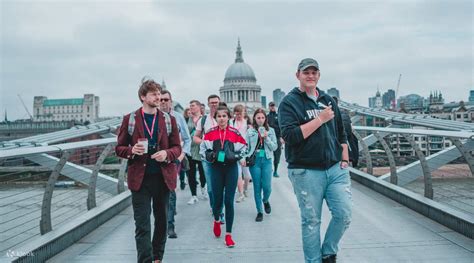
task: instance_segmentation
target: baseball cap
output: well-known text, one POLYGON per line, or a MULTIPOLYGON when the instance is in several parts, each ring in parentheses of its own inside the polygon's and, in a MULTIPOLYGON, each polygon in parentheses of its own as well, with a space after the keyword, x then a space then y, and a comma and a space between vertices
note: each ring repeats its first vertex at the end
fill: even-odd
POLYGON ((301 61, 298 66, 298 71, 302 71, 305 70, 310 67, 315 67, 318 71, 319 69, 319 65, 317 61, 311 58, 306 58, 302 60, 301 61))

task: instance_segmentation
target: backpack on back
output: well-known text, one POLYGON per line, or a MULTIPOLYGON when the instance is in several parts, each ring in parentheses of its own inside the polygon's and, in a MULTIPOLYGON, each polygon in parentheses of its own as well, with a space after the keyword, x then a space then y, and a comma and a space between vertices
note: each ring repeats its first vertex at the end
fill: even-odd
MULTIPOLYGON (((135 128, 135 112, 131 112, 130 115, 128 126, 128 132, 130 136, 132 136, 135 128)), ((171 133, 172 129, 171 123, 171 119, 169 114, 165 112, 161 112, 164 114, 166 126, 167 133, 168 137, 171 133)))

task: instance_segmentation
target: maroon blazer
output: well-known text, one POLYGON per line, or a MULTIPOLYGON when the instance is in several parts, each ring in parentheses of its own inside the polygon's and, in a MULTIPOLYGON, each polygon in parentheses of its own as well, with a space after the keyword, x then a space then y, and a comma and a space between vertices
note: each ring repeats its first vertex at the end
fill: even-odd
MULTIPOLYGON (((139 155, 132 154, 132 148, 137 142, 139 138, 145 138, 143 119, 141 112, 141 107, 135 113, 135 127, 132 136, 129 136, 128 129, 130 114, 125 115, 118 133, 117 141, 117 145, 115 149, 117 156, 128 159, 128 175, 127 180, 129 190, 137 191, 140 189, 145 173, 147 154, 141 156, 139 155)), ((170 115, 172 128, 172 131, 168 137, 166 126, 165 118, 162 112, 158 110, 158 124, 159 130, 157 142, 160 150, 165 150, 167 153, 167 161, 160 164, 165 183, 170 190, 174 190, 176 188, 177 180, 177 167, 174 161, 178 158, 182 151, 180 143, 178 127, 175 118, 170 115)))

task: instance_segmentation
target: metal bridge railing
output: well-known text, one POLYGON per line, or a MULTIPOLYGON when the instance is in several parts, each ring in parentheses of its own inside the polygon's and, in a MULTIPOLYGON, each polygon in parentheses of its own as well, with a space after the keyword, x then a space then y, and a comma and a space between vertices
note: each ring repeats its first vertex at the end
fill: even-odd
POLYGON ((474 149, 474 132, 418 129, 389 128, 358 126, 354 126, 354 134, 359 140, 360 164, 358 168, 362 171, 426 197, 442 204, 447 205, 459 211, 474 216, 474 159, 472 153, 474 149), (430 148, 429 143, 439 147, 430 148))
POLYGON ((125 190, 125 176, 126 162, 122 162, 115 155, 114 148, 116 144, 116 138, 95 140, 29 148, 20 148, 0 151, 0 233, 2 240, 0 247, 0 253, 4 254, 8 249, 22 244, 34 237, 47 233, 83 213, 96 207, 125 190), (104 165, 109 166, 107 170, 102 169, 104 165))

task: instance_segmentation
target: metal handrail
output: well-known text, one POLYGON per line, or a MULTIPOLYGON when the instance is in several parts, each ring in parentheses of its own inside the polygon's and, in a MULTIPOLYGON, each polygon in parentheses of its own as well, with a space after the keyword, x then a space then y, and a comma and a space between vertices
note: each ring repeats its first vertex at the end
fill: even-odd
POLYGON ((353 126, 354 130, 360 131, 387 132, 397 134, 414 134, 431 136, 452 137, 463 139, 474 139, 474 132, 466 131, 456 131, 434 130, 418 129, 396 128, 377 127, 359 126, 353 126))
POLYGON ((48 146, 21 148, 11 149, 0 151, 0 159, 5 158, 18 157, 26 155, 57 152, 60 151, 77 149, 82 148, 94 146, 99 146, 106 145, 112 143, 116 143, 118 139, 114 138, 107 138, 105 139, 100 139, 77 142, 59 144, 48 146))

